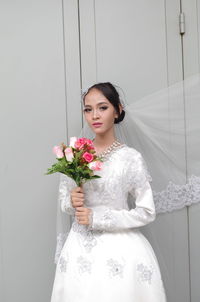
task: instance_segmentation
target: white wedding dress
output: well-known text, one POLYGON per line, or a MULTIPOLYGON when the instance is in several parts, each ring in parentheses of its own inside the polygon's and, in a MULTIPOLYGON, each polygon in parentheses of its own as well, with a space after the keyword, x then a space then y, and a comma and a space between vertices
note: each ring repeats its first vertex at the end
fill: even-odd
POLYGON ((151 186, 150 185, 151 177, 147 169, 146 164, 140 152, 124 144, 117 147, 108 154, 104 161, 102 170, 94 173, 102 177, 90 180, 83 184, 85 207, 91 208, 93 212, 90 226, 82 225, 78 223, 74 215, 76 209, 72 207, 69 194, 73 187, 77 186, 74 180, 63 174, 61 180, 59 192, 62 197, 60 205, 63 212, 74 217, 73 223, 58 260, 53 287, 51 302, 163 302, 167 301, 159 266, 158 262, 153 249, 146 237, 141 232, 139 227, 147 224, 155 220, 156 215, 151 186))

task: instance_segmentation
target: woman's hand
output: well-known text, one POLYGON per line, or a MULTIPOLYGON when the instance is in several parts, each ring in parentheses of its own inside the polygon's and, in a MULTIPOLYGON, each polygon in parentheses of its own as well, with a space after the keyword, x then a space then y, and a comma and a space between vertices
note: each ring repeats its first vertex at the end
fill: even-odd
POLYGON ((92 213, 92 209, 84 207, 77 207, 76 210, 75 215, 77 218, 79 224, 88 225, 90 224, 90 214, 92 213))
POLYGON ((71 201, 72 205, 74 208, 81 207, 84 205, 84 197, 83 188, 81 187, 75 187, 71 192, 71 201))

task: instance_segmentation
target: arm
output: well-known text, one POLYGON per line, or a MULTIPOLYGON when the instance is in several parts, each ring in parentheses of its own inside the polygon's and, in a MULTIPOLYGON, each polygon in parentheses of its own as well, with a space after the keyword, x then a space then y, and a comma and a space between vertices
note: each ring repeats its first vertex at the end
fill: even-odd
POLYGON ((155 220, 156 215, 152 192, 150 184, 151 177, 148 172, 146 165, 140 153, 138 151, 136 160, 134 159, 128 169, 127 184, 128 182, 128 191, 132 196, 136 197, 135 203, 136 207, 130 210, 123 209, 119 210, 111 209, 103 205, 100 209, 93 209, 90 216, 90 220, 89 229, 96 230, 116 230, 132 228, 136 228, 147 224, 155 220))
POLYGON ((74 215, 75 213, 75 209, 72 205, 71 200, 71 194, 70 196, 71 191, 76 185, 75 181, 73 179, 62 173, 60 175, 59 191, 58 194, 59 202, 62 212, 64 212, 70 215, 74 215))

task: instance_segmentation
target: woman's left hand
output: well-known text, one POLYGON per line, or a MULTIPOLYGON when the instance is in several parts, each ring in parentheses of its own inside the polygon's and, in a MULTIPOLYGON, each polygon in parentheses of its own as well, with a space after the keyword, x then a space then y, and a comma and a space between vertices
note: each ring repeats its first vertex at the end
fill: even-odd
POLYGON ((76 207, 76 210, 75 215, 77 218, 79 224, 88 225, 90 224, 89 215, 91 214, 92 210, 90 208, 82 207, 76 207))

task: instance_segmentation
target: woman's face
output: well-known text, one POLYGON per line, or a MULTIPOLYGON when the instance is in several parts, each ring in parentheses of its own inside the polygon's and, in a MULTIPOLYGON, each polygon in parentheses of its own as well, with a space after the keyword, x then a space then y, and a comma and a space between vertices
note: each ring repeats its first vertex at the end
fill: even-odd
POLYGON ((103 133, 107 132, 110 128, 112 128, 114 123, 114 119, 118 117, 118 115, 114 107, 104 95, 98 89, 94 88, 90 90, 90 91, 85 97, 84 111, 84 115, 87 122, 91 129, 96 133, 103 133), (96 123, 101 123, 101 125, 97 127, 96 128, 93 124, 96 123))

